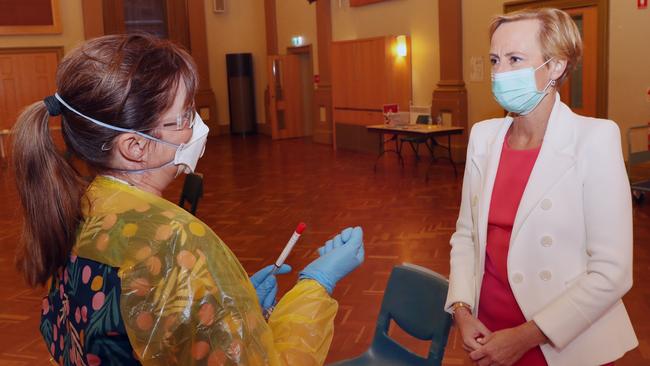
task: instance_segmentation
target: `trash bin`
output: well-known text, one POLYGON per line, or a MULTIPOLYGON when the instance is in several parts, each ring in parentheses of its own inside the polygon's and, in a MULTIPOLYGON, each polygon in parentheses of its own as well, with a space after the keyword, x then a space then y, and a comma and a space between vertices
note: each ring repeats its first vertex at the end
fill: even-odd
POLYGON ((256 133, 257 127, 256 118, 255 95, 252 53, 226 54, 228 82, 229 109, 230 117, 230 130, 231 134, 243 134, 243 135, 256 133))

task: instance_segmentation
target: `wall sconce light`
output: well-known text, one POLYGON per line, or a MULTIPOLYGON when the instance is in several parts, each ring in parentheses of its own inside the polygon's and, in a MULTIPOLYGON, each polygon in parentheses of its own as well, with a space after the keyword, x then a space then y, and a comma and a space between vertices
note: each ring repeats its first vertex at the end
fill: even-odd
POLYGON ((407 56, 407 47, 406 36, 404 35, 400 35, 396 37, 397 46, 396 47, 397 55, 401 57, 403 57, 407 56))
POLYGON ((303 45, 304 43, 304 37, 302 36, 294 36, 293 38, 292 36, 291 42, 294 47, 299 47, 303 45))

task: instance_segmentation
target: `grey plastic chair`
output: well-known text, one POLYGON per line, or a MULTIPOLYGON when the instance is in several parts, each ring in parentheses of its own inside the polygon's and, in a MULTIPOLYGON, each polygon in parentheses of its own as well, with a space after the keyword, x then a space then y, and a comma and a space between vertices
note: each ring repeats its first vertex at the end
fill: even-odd
POLYGON ((448 288, 448 281, 442 276, 432 271, 422 267, 410 264, 406 264, 393 267, 383 299, 372 344, 366 352, 357 358, 341 361, 328 366, 390 365, 395 366, 404 365, 426 366, 441 365, 452 321, 451 316, 443 310, 448 288), (421 340, 431 340, 430 348, 426 359, 406 349, 388 336, 388 331, 391 319, 405 331, 412 336, 421 340))

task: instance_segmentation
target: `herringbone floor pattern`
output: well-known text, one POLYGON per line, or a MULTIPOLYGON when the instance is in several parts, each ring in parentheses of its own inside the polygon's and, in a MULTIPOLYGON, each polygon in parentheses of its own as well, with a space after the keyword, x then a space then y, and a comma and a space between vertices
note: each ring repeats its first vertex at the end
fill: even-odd
MULTIPOLYGON (((436 163, 428 184, 424 180, 426 163, 414 164, 412 158, 407 159, 405 169, 400 169, 393 157, 384 158, 375 174, 372 169, 374 156, 343 151, 333 152, 329 146, 317 145, 302 139, 272 142, 266 137, 217 137, 211 139, 198 169, 205 176, 205 193, 196 215, 213 228, 237 255, 247 270, 252 273, 275 259, 298 222, 303 221, 309 226, 288 261, 294 268, 292 274, 280 277, 281 292, 285 291, 295 282, 297 272, 315 257, 315 249, 336 232, 347 226, 362 225, 365 231, 366 263, 338 285, 334 295, 341 303, 328 362, 358 355, 370 345, 383 293, 391 267, 402 262, 410 262, 427 267, 446 275, 449 270, 449 238, 453 231, 459 204, 461 178, 455 179, 451 168, 443 161, 436 163)), ((11 170, 3 167, 0 171, 0 241, 0 365, 48 365, 48 356, 38 331, 40 297, 44 289, 27 289, 13 268, 12 261, 20 227, 20 213, 11 170)), ((641 343, 640 347, 626 355, 617 365, 650 365, 650 241, 650 205, 635 207, 635 285, 625 300, 641 343)), ((469 365, 456 332, 451 330, 444 365, 469 365)), ((421 353, 426 352, 426 345, 397 332, 396 338, 421 353)), ((172 202, 178 199, 182 180, 178 179, 165 193, 172 202)))

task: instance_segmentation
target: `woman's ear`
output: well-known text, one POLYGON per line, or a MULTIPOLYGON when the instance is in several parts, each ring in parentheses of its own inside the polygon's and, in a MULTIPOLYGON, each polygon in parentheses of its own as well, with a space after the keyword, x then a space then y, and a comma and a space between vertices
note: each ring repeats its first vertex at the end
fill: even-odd
POLYGON ((550 63, 549 61, 550 67, 550 71, 551 73, 550 78, 553 80, 558 80, 563 74, 567 66, 567 60, 559 59, 553 59, 550 63))
POLYGON ((148 140, 134 133, 125 133, 117 136, 114 144, 116 156, 115 158, 123 160, 127 162, 134 162, 138 163, 142 162, 145 157, 148 140))

